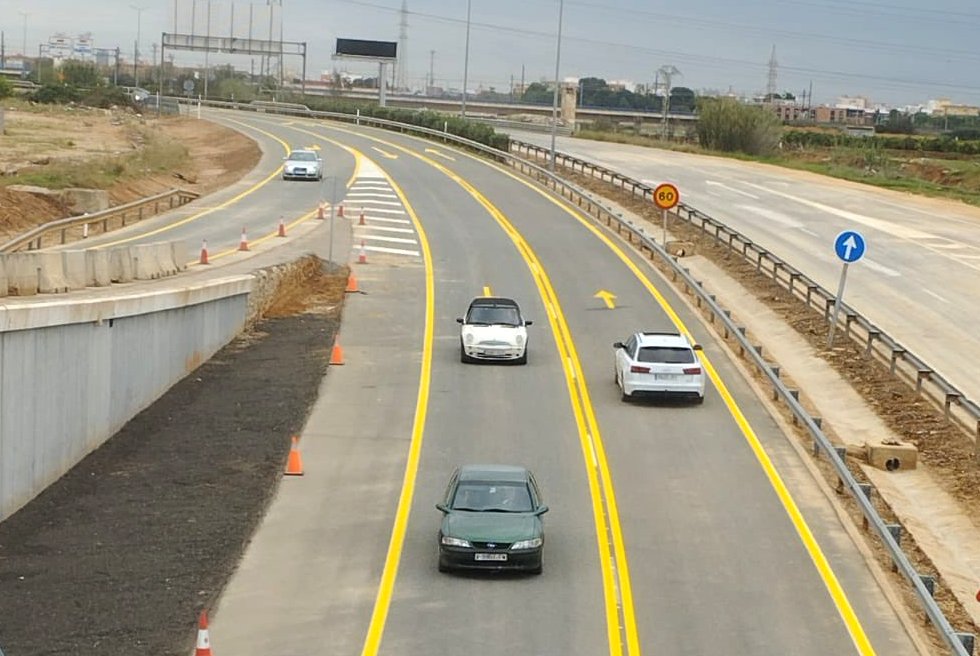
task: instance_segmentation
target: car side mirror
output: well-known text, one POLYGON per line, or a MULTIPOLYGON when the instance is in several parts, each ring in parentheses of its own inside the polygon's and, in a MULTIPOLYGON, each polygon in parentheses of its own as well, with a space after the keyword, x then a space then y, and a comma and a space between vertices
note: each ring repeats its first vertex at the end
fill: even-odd
POLYGON ((693 345, 693 350, 698 351, 703 351, 703 349, 702 345, 696 343, 696 344, 693 345))
POLYGON ((438 504, 435 504, 436 509, 444 513, 448 513, 449 509, 445 504, 441 503, 436 503, 438 504))
POLYGON ((534 514, 539 516, 544 514, 548 512, 549 508, 549 507, 545 505, 541 505, 543 506, 539 506, 535 511, 534 514))
POLYGON ((533 325, 533 321, 531 320, 525 320, 524 323, 525 326, 529 326, 533 325))
POLYGON ((613 343, 613 347, 616 349, 620 349, 625 348, 624 344, 622 342, 618 341, 613 343))
POLYGON ((462 324, 464 323, 464 318, 460 317, 459 316, 456 320, 457 323, 462 324))

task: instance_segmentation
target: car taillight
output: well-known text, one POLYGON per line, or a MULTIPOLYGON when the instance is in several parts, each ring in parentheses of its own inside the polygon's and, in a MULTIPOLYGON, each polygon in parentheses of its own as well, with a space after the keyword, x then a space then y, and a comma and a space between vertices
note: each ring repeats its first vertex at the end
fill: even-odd
POLYGON ((698 375, 702 373, 701 368, 699 367, 695 367, 693 368, 687 368, 683 369, 683 373, 689 375, 698 375))
POLYGON ((631 373, 650 373, 650 368, 641 366, 633 365, 630 369, 631 373))

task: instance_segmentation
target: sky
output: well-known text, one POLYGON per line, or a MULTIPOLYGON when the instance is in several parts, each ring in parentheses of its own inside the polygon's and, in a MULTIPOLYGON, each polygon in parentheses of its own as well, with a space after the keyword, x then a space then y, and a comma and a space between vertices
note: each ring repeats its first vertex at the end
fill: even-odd
MULTIPOLYGON (((407 0, 406 76, 410 86, 420 89, 431 70, 437 86, 460 89, 466 67, 469 89, 509 90, 512 83, 554 80, 557 57, 561 78, 595 77, 652 84, 660 67, 675 66, 674 86, 747 95, 763 93, 767 87, 770 55, 775 47, 777 91, 799 95, 812 86, 814 103, 834 103, 839 95, 864 96, 874 102, 900 106, 926 103, 929 99, 950 98, 953 102, 980 105, 980 50, 975 47, 980 26, 980 7, 975 0, 935 0, 929 3, 895 0, 690 0, 407 0), (469 66, 464 67, 468 3, 470 7, 469 66), (560 58, 557 52, 559 23, 562 31, 560 58)), ((96 47, 120 47, 125 58, 131 58, 138 27, 142 52, 148 59, 162 32, 190 33, 193 13, 195 34, 204 34, 209 0, 23 0, 0 0, 6 53, 20 52, 25 42, 31 54, 56 31, 73 35, 91 31, 96 47)), ((282 8, 273 8, 274 38, 278 38, 280 16, 284 41, 307 42, 309 79, 332 69, 374 75, 376 65, 331 59, 337 37, 398 42, 402 0, 281 0, 282 8)), ((268 38, 270 0, 240 1, 210 0, 212 34, 248 36, 250 12, 254 38, 268 38)), ((248 71, 251 58, 212 56, 210 62, 229 62, 248 71)), ((178 53, 177 63, 201 64, 204 54, 178 53)), ((287 58, 287 65, 299 70, 300 58, 287 58)))

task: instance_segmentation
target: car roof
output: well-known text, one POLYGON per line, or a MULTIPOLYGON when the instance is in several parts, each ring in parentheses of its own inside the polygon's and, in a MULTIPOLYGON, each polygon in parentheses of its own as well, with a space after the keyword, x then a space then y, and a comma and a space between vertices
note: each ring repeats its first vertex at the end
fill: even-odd
POLYGON ((470 306, 486 306, 491 307, 500 306, 517 307, 518 305, 513 299, 504 297, 480 296, 482 297, 476 297, 471 301, 470 306))
POLYGON ((459 481, 486 481, 509 482, 526 482, 530 476, 526 467, 510 465, 488 464, 472 464, 459 467, 459 481))
POLYGON ((657 346, 677 348, 692 348, 686 337, 676 332, 641 332, 636 334, 640 346, 657 346))

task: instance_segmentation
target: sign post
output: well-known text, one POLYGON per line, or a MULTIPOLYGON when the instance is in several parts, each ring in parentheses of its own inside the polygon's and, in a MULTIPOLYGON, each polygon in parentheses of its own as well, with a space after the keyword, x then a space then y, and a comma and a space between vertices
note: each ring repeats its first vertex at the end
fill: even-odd
POLYGON ((679 191, 675 185, 668 183, 662 183, 655 188, 653 194, 653 199, 656 206, 662 210, 663 226, 663 245, 666 249, 667 231, 667 212, 679 203, 679 191))
POLYGON ((847 230, 840 233, 835 239, 834 246, 836 255, 843 261, 843 265, 836 297, 833 315, 829 330, 827 344, 828 349, 832 347, 837 323, 845 287, 848 265, 859 260, 864 256, 866 249, 866 243, 864 237, 858 232, 851 230, 847 230))

